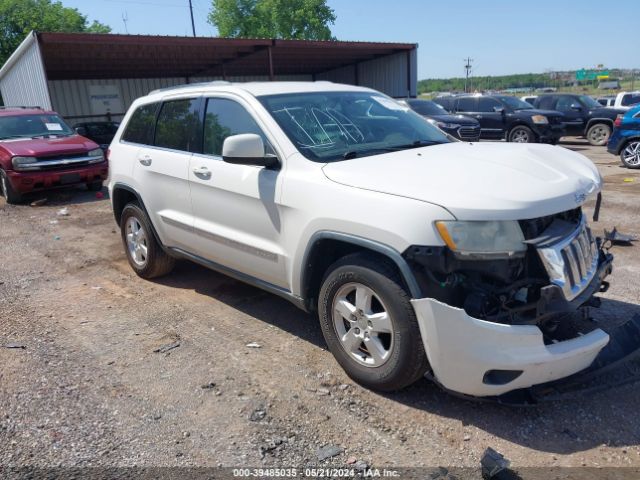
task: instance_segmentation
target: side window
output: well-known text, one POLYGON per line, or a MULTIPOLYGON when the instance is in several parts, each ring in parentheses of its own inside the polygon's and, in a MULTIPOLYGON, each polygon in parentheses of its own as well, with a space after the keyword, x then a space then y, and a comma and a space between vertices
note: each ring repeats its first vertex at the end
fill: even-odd
POLYGON ((581 107, 578 101, 572 97, 559 97, 556 108, 559 111, 564 112, 568 112, 573 111, 571 107, 581 107))
POLYGON ((634 105, 638 103, 640 103, 640 93, 636 94, 632 94, 628 94, 624 95, 621 101, 621 105, 623 106, 627 106, 634 105))
POLYGON ((154 103, 138 107, 132 115, 122 136, 122 140, 125 141, 134 143, 150 145, 153 143, 153 127, 155 122, 158 105, 154 103))
POLYGON ((495 113, 495 107, 502 108, 502 104, 496 100, 492 98, 484 97, 480 97, 478 100, 478 112, 488 112, 495 113))
POLYGON ((467 112, 475 112, 477 107, 477 97, 462 97, 458 99, 456 111, 467 112))
POLYGON ((213 99, 209 98, 207 102, 204 129, 204 144, 203 153, 206 154, 220 156, 222 153, 222 146, 224 141, 228 136, 247 133, 253 133, 261 136, 267 146, 268 142, 264 134, 253 118, 242 105, 232 100, 224 99, 213 99))
POLYGON ((435 98, 434 101, 435 102, 441 105, 446 110, 450 112, 451 111, 452 103, 451 98, 445 97, 438 97, 440 98, 435 98))
POLYGON ((537 108, 542 109, 546 109, 551 110, 555 109, 554 103, 555 101, 555 97, 551 96, 542 96, 544 97, 539 97, 539 102, 538 100, 537 108))
POLYGON ((198 107, 199 99, 183 99, 164 102, 159 113, 156 128, 154 145, 160 147, 178 150, 187 152, 194 151, 196 147, 199 125, 198 107))

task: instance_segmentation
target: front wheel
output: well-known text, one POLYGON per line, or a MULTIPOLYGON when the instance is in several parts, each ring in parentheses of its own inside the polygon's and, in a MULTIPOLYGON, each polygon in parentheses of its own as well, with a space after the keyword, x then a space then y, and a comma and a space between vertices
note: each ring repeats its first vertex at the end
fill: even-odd
POLYGON ((15 204, 20 203, 23 199, 22 195, 17 192, 12 186, 8 179, 7 175, 4 171, 0 169, 0 191, 8 204, 15 204))
POLYGON ((620 155, 621 161, 627 168, 636 169, 640 169, 640 140, 633 140, 625 145, 625 147, 621 150, 620 155))
POLYGON ((357 382, 373 389, 384 391, 392 391, 404 388, 422 377, 428 368, 428 364, 417 321, 410 299, 395 271, 381 259, 363 254, 354 254, 343 258, 330 267, 321 287, 318 304, 321 327, 330 351, 348 375, 357 382))
POLYGON ((594 146, 601 146, 606 145, 608 141, 611 134, 611 127, 604 123, 597 123, 589 127, 586 137, 590 144, 594 146))
POLYGON ((535 136, 532 130, 525 126, 522 125, 514 127, 509 133, 508 138, 508 142, 523 143, 531 143, 535 142, 535 136))

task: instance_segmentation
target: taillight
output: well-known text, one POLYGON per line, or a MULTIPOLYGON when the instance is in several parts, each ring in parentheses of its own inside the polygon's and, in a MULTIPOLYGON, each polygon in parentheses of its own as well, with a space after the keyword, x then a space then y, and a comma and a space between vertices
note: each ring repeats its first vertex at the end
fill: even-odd
POLYGON ((616 127, 620 127, 622 122, 623 116, 623 114, 618 114, 614 122, 614 126, 616 127))

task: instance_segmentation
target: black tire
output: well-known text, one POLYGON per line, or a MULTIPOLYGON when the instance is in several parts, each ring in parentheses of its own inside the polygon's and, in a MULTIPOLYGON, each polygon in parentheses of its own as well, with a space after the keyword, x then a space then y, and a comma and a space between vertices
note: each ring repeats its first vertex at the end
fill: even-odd
POLYGON ((534 143, 536 140, 535 134, 533 132, 529 127, 522 125, 517 125, 510 130, 507 138, 509 142, 526 143, 534 143))
POLYGON ((120 224, 121 232, 121 236, 126 255, 129 263, 138 276, 147 279, 152 279, 167 274, 173 269, 175 262, 174 258, 168 255, 162 248, 160 244, 156 241, 151 224, 146 212, 135 203, 130 203, 125 206, 122 213, 120 224), (142 264, 136 261, 129 247, 127 239, 128 227, 128 223, 130 219, 135 220, 144 233, 144 241, 146 248, 146 253, 142 264))
POLYGON ((17 204, 23 201, 23 196, 19 193, 15 191, 8 179, 7 175, 4 170, 0 169, 0 192, 5 198, 6 203, 11 204, 17 204))
POLYGON ((586 137, 590 144, 594 146, 601 146, 606 145, 610 137, 612 131, 611 126, 605 123, 595 123, 589 127, 586 134, 586 137))
POLYGON ((640 169, 640 139, 635 139, 637 140, 632 140, 626 143, 620 152, 620 157, 622 162, 625 167, 632 169, 640 169), (634 153, 635 151, 635 155, 631 155, 634 153))
POLYGON ((428 367, 428 363, 414 310, 410 302, 410 298, 395 270, 382 259, 367 254, 357 253, 342 258, 329 267, 322 284, 318 302, 319 318, 324 337, 331 352, 348 375, 355 381, 369 388, 382 391, 393 391, 401 389, 413 383, 423 376, 428 367), (352 357, 342 345, 333 318, 333 301, 340 289, 353 283, 361 284, 372 290, 384 305, 391 318, 393 341, 387 360, 379 366, 365 366, 352 357))
POLYGON ((87 183, 87 189, 92 192, 97 192, 101 191, 103 187, 103 183, 101 179, 100 181, 90 182, 92 183, 87 183))

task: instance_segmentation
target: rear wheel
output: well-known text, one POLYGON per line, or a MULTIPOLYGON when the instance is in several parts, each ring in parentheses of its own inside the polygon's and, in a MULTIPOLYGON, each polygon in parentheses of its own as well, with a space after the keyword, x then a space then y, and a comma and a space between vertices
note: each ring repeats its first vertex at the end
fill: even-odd
POLYGON ((128 203, 122 212, 120 224, 122 240, 129 263, 138 276, 149 279, 165 275, 173 269, 175 260, 165 252, 155 238, 152 229, 150 221, 146 213, 136 203, 128 203))
POLYGON ((531 129, 523 125, 520 125, 515 127, 509 132, 508 139, 509 142, 522 143, 531 143, 535 142, 535 135, 531 129))
POLYGON ((23 200, 22 195, 15 191, 8 179, 7 175, 4 171, 0 169, 0 191, 8 204, 15 204, 20 202, 23 200))
POLYGON ((356 381, 370 388, 385 391, 398 390, 411 384, 424 375, 428 365, 416 317, 407 292, 402 288, 400 280, 394 270, 382 260, 363 254, 354 254, 343 258, 330 267, 326 275, 320 292, 318 306, 321 328, 330 350, 347 374, 356 381))
POLYGON ((626 144, 620 153, 620 157, 622 162, 627 168, 636 169, 640 169, 640 140, 633 140, 626 144))
POLYGON ((586 134, 587 139, 591 145, 598 146, 606 145, 608 141, 611 134, 611 128, 608 124, 604 123, 596 123, 588 128, 587 135, 586 134))

